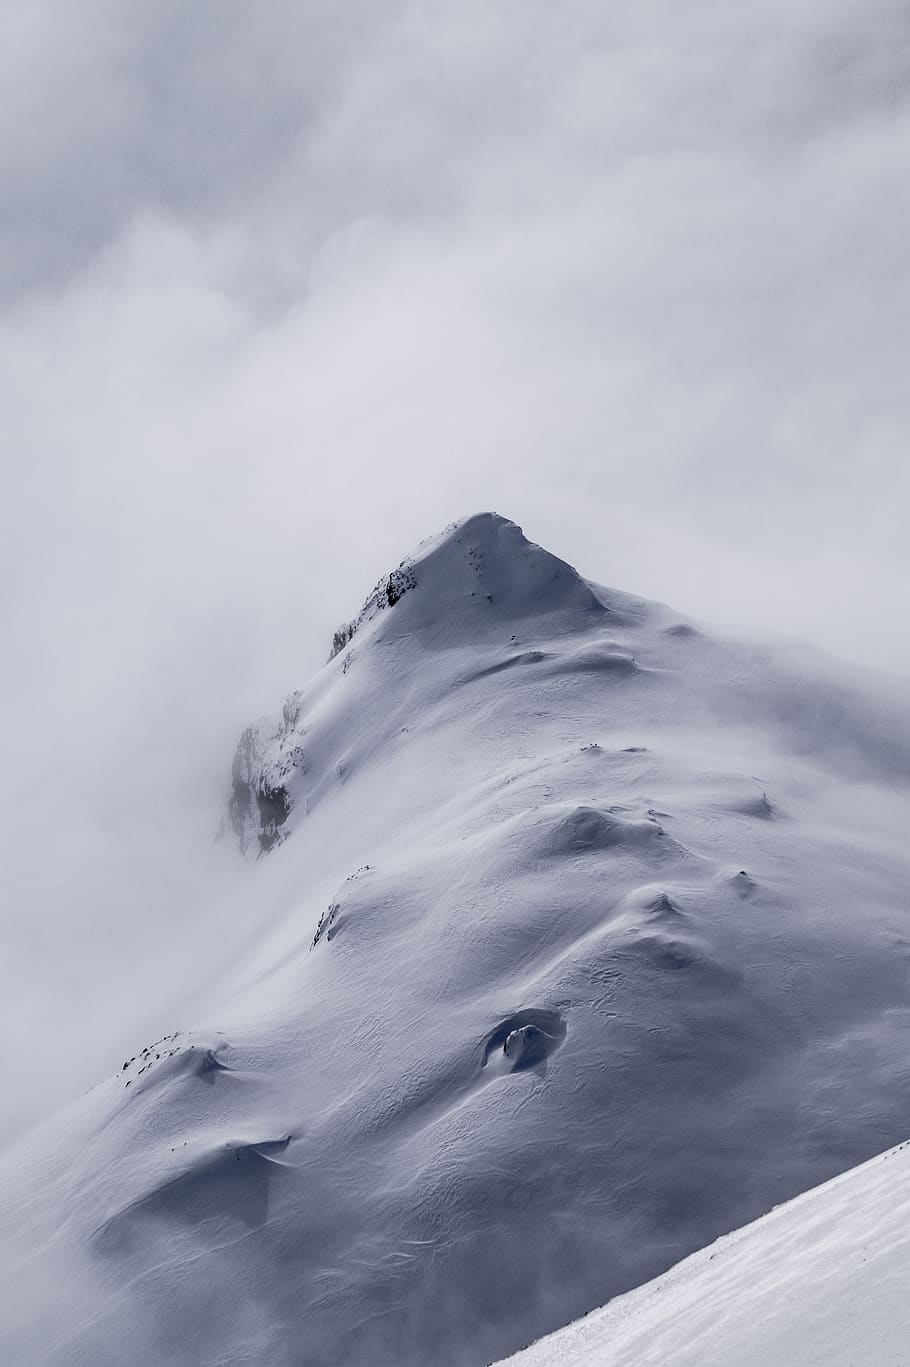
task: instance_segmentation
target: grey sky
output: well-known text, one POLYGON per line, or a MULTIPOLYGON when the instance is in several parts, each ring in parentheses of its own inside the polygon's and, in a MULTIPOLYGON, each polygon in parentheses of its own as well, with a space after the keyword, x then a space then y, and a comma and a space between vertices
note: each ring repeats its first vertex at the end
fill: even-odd
POLYGON ((1 507, 7 758, 2 1064, 13 1127, 117 1064, 140 1028, 170 1022, 172 999, 195 982, 194 951, 219 923, 212 882, 232 875, 224 853, 208 846, 236 731, 323 661, 332 628, 416 541, 459 514, 493 506, 589 575, 747 629, 797 632, 855 660, 910 671, 906 628, 910 276, 910 27, 905 6, 883 0, 615 5, 576 3, 318 5, 37 3, 4 14, 0 61, 5 117, 0 139, 0 364, 7 493, 1 507))

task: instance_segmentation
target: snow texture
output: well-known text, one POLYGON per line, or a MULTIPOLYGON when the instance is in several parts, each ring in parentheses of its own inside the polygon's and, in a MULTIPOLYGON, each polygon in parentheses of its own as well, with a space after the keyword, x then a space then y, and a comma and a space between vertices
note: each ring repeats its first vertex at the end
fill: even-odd
POLYGON ((898 1367, 908 1361, 908 1270, 910 1266, 910 1145, 909 1141, 783 1206, 767 1216, 690 1257, 667 1274, 508 1359, 509 1367, 750 1367, 898 1367))
POLYGON ((500 516, 483 514, 453 525, 384 577, 355 619, 336 634, 331 661, 277 713, 245 734, 234 763, 229 814, 246 859, 191 1009, 164 1040, 140 1050, 115 1043, 124 1068, 6 1154, 0 1167, 3 1263, 0 1361, 31 1367, 212 1367, 228 1364, 474 1367, 507 1354, 662 1272, 685 1255, 910 1134, 910 853, 907 849, 910 708, 886 681, 789 646, 757 646, 713 634, 661 606, 590 584, 500 516))

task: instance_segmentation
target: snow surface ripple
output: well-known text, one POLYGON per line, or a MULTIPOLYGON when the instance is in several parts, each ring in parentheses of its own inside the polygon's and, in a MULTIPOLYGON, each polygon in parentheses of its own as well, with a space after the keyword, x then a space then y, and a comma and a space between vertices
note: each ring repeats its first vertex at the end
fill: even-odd
POLYGON ((896 1142, 909 1132, 910 919, 906 894, 910 708, 885 683, 809 652, 719 638, 657 605, 590 584, 503 519, 487 513, 454 525, 387 576, 336 639, 328 666, 247 737, 232 789, 234 828, 248 854, 213 963, 199 963, 200 995, 166 1040, 125 1050, 122 1070, 10 1152, 0 1169, 4 1254, 0 1358, 26 1367, 203 1367, 228 1364, 474 1367, 507 1354, 651 1277, 723 1233, 896 1142))

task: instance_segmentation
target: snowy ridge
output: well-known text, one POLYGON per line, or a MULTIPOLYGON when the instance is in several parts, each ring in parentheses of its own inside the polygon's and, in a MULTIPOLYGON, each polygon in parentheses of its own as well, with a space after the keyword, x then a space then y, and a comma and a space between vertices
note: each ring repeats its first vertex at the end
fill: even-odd
MULTIPOLYGON (((569 565, 525 539, 519 527, 496 514, 483 514, 451 524, 438 535, 429 539, 379 581, 354 619, 341 625, 334 634, 329 663, 343 653, 341 672, 346 675, 362 645, 383 626, 393 637, 419 631, 424 647, 442 641, 448 649, 460 641, 476 640, 530 614, 551 622, 557 612, 576 624, 587 614, 607 615, 607 607, 569 565), (388 622, 388 610, 398 606, 407 593, 414 596, 396 612, 393 626, 388 622)), ((288 781, 294 772, 305 773, 304 725, 301 719, 301 694, 290 695, 277 719, 265 718, 242 734, 233 763, 233 788, 229 809, 231 824, 244 853, 265 854, 289 834, 285 824, 295 801, 288 781)), ((528 656, 518 655, 497 668, 528 661, 528 656)), ((624 664, 619 652, 615 666, 624 664)), ((553 623, 555 631, 566 625, 553 623)))
POLYGON ((910 919, 907 912, 910 710, 886 685, 814 654, 721 639, 661 606, 592 585, 505 519, 485 513, 452 526, 407 560, 408 589, 371 595, 342 649, 269 720, 244 733, 232 773, 231 821, 249 860, 222 915, 221 973, 200 962, 200 992, 158 1047, 115 1044, 126 1066, 0 1163, 4 1267, 0 1358, 28 1367, 123 1367, 185 1367, 267 1362, 270 1367, 475 1367, 514 1350, 656 1275, 712 1240, 910 1133, 910 919))
POLYGON ((711 1367, 734 1363, 746 1367, 895 1367, 907 1361, 910 1260, 910 1140, 797 1198, 685 1260, 664 1275, 507 1360, 511 1367, 711 1367))
POLYGON ((441 533, 422 542, 415 553, 379 581, 355 619, 342 625, 335 633, 330 661, 368 624, 374 623, 379 615, 419 587, 419 595, 408 603, 407 626, 433 627, 437 636, 473 635, 504 615, 516 618, 547 615, 557 609, 598 610, 604 607, 571 566, 527 540, 517 525, 496 514, 481 514, 449 524, 441 533))

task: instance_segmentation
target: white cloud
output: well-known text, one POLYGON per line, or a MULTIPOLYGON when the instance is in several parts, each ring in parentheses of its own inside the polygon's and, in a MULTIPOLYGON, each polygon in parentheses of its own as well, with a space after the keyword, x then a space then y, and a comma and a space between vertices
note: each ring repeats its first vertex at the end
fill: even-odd
POLYGON ((460 513, 495 506, 590 574, 711 617, 808 634, 838 652, 908 671, 910 655, 900 623, 907 579, 907 278, 910 25, 892 3, 604 6, 348 5, 319 8, 160 4, 141 12, 98 1, 75 12, 47 2, 3 19, 7 116, 1 141, 0 352, 8 493, 0 512, 10 741, 4 829, 8 842, 7 982, 4 1025, 28 1041, 5 1068, 22 1117, 43 1107, 40 1074, 76 1021, 87 1043, 71 1074, 76 1089, 112 1062, 162 1002, 193 983, 194 908, 210 904, 208 833, 238 727, 320 663, 332 627, 416 540, 460 513))

